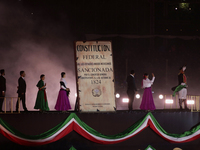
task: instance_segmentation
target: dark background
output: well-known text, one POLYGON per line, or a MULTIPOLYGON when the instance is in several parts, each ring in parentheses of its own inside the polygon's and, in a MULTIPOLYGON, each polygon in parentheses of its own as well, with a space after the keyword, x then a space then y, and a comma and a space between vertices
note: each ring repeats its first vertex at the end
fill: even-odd
MULTIPOLYGON (((37 92, 36 85, 39 79, 40 74, 44 73, 46 76, 48 100, 50 109, 53 111, 59 89, 60 72, 65 71, 67 75, 68 86, 71 90, 70 101, 73 108, 75 101, 76 86, 75 81, 74 50, 74 41, 79 40, 112 40, 116 88, 125 91, 126 89, 125 79, 131 69, 136 70, 136 82, 138 89, 141 86, 142 76, 145 72, 149 73, 154 72, 156 77, 153 87, 154 93, 172 94, 171 87, 177 85, 177 77, 179 69, 182 65, 187 64, 188 94, 195 95, 199 95, 200 69, 199 53, 200 43, 200 17, 199 0, 91 0, 0 0, 0 68, 6 69, 7 89, 6 96, 17 96, 17 81, 20 70, 26 70, 27 94, 27 105, 29 110, 33 110, 37 92)), ((135 146, 136 149, 145 148, 150 144, 158 149, 180 147, 184 149, 195 149, 199 147, 199 140, 191 142, 177 145, 168 143, 159 137, 148 128, 145 131, 133 138, 119 144, 106 146, 93 143, 85 139, 73 132, 59 141, 36 148, 39 149, 70 148, 72 144, 77 145, 77 149, 104 149, 119 148, 123 149, 126 145, 129 149, 133 149, 133 141, 138 140, 135 146)), ((38 134, 49 129, 67 117, 67 115, 55 113, 54 118, 54 124, 51 124, 52 115, 30 114, 27 118, 27 114, 21 115, 21 119, 15 115, 1 117, 17 129, 29 134, 38 134), (29 127, 35 127, 34 130, 29 131, 29 127), (43 126, 45 121, 47 126, 43 126)), ((140 111, 139 114, 123 114, 99 116, 88 114, 79 116, 86 123, 100 132, 107 134, 119 133, 119 125, 122 131, 132 124, 132 118, 136 121, 146 114, 140 111), (103 129, 101 121, 105 119, 112 121, 105 124, 103 129), (113 127, 112 120, 115 124, 115 130, 108 130, 113 127), (119 116, 126 122, 119 121, 119 116), (91 122, 91 118, 96 120, 91 122), (113 120, 109 119, 110 116, 113 120)), ((162 112, 155 115, 156 119, 167 132, 179 133, 188 130, 199 122, 199 118, 198 113, 193 116, 189 113, 170 113, 162 114, 162 112), (173 129, 168 123, 172 123, 173 129), (180 122, 183 126, 179 126, 180 122)), ((0 134, 3 143, 3 147, 9 149, 37 149, 34 147, 25 147, 12 143, 0 134)))
POLYGON ((55 101, 59 88, 60 72, 64 71, 67 72, 67 81, 72 90, 70 100, 74 107, 76 89, 75 85, 74 54, 73 42, 77 40, 112 40, 113 49, 116 89, 120 88, 126 90, 125 79, 131 69, 136 70, 136 83, 138 88, 140 88, 142 79, 142 75, 146 72, 150 74, 153 72, 156 77, 153 87, 154 93, 172 94, 171 87, 177 85, 177 75, 181 66, 187 63, 187 69, 186 74, 188 78, 188 94, 195 95, 199 95, 198 85, 200 80, 199 75, 200 71, 199 50, 200 44, 199 40, 200 10, 200 2, 196 0, 120 0, 116 1, 112 0, 61 0, 57 1, 53 0, 0 0, 1 13, 0 18, 1 19, 0 28, 0 51, 1 59, 0 68, 6 69, 6 73, 8 88, 7 95, 12 96, 16 95, 17 78, 20 70, 25 70, 27 74, 28 90, 28 108, 31 110, 34 104, 37 91, 36 85, 40 74, 45 73, 49 98, 50 108, 54 110, 55 101))

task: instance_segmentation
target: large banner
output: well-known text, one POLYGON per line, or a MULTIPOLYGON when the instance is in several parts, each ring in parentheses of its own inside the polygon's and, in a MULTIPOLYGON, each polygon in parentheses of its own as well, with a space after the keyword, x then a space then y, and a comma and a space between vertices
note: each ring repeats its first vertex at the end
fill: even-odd
POLYGON ((77 90, 79 101, 79 110, 85 112, 92 111, 90 112, 99 111, 115 111, 116 105, 115 106, 115 102, 114 75, 113 63, 112 52, 112 46, 110 41, 89 41, 85 42, 81 41, 75 41, 76 61, 77 83, 77 90))

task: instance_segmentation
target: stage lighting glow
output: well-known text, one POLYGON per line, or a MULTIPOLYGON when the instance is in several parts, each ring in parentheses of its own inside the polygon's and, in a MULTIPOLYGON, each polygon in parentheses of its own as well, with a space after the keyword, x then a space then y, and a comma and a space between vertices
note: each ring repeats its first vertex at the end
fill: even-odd
POLYGON ((163 94, 159 95, 159 99, 163 99, 165 97, 162 95, 163 94))
POLYGON ((187 100, 187 104, 192 105, 195 103, 194 100, 187 100))
POLYGON ((136 98, 139 99, 140 98, 140 94, 136 94, 136 98))
POLYGON ((116 95, 116 98, 120 98, 120 94, 118 92, 116 95))
POLYGON ((166 99, 165 102, 167 104, 173 104, 173 100, 171 99, 166 99))
POLYGON ((77 93, 75 93, 75 97, 77 97, 77 93))
POLYGON ((182 9, 186 9, 185 10, 189 8, 189 3, 179 3, 179 7, 182 9))
POLYGON ((122 102, 127 103, 129 102, 129 99, 128 98, 124 98, 123 97, 122 102))

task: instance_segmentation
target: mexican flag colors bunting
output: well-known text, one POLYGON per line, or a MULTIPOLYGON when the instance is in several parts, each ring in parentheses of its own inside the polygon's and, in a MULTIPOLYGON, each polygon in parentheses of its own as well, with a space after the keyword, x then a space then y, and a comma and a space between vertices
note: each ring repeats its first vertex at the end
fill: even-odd
POLYGON ((68 150, 76 150, 73 146, 68 150))
POLYGON ((155 148, 150 145, 144 150, 157 150, 155 148))
POLYGON ((0 118, 0 133, 6 137, 7 138, 16 143, 21 145, 32 146, 42 145, 54 142, 62 138, 71 132, 74 131, 91 141, 94 142, 101 144, 113 144, 117 143, 122 142, 138 134, 146 128, 149 127, 157 134, 164 139, 170 142, 175 143, 180 143, 189 142, 199 138, 200 136, 200 125, 197 126, 193 128, 189 131, 187 131, 182 134, 174 134, 168 133, 161 127, 152 114, 152 113, 149 112, 146 116, 142 118, 127 129, 121 133, 119 133, 115 135, 106 135, 102 134, 90 127, 81 120, 78 117, 75 113, 71 113, 68 118, 53 128, 48 131, 38 135, 26 135, 18 131, 11 126, 0 118))

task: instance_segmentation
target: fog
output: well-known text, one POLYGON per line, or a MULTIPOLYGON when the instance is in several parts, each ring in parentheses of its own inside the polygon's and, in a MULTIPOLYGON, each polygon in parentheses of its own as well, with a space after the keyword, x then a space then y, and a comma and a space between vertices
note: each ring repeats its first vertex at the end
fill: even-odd
MULTIPOLYGON (((74 59, 73 37, 71 36, 69 27, 67 25, 63 26, 60 26, 59 23, 51 22, 47 20, 42 20, 34 17, 34 13, 31 13, 20 5, 19 4, 17 8, 7 3, 0 2, 0 7, 0 69, 5 69, 5 76, 7 83, 6 97, 17 97, 17 93, 18 79, 20 77, 19 72, 22 70, 24 70, 26 74, 25 78, 27 86, 26 99, 26 103, 28 110, 33 110, 36 99, 38 88, 35 86, 40 79, 40 74, 45 74, 46 78, 45 81, 47 85, 47 97, 49 105, 50 110, 54 110, 58 94, 60 87, 60 80, 61 76, 60 73, 64 71, 66 74, 67 87, 69 87, 71 91, 70 96, 70 102, 73 110, 74 109, 76 86, 75 86, 74 63, 74 59)), ((9 98, 6 105, 10 105, 9 98)), ((15 105, 16 99, 14 99, 14 111, 15 109, 15 105)))
MULTIPOLYGON (((48 7, 46 1, 40 5, 38 0, 34 7, 34 1, 30 2, 13 0, 0 1, 0 69, 5 69, 6 73, 7 86, 6 97, 17 97, 17 83, 20 71, 24 70, 26 74, 27 91, 26 96, 26 102, 28 110, 33 110, 38 90, 36 86, 41 74, 47 75, 45 81, 47 85, 47 96, 50 110, 54 110, 59 90, 60 73, 64 71, 66 75, 67 86, 71 89, 70 102, 74 109, 76 88, 75 79, 74 54, 74 41, 79 40, 112 40, 115 80, 116 91, 126 91, 126 77, 133 68, 136 72, 136 86, 140 88, 142 79, 145 72, 149 73, 153 72, 156 76, 155 82, 152 88, 155 94, 172 94, 171 88, 177 85, 177 77, 179 69, 182 65, 187 64, 187 68, 186 73, 188 81, 188 95, 199 95, 198 84, 200 81, 199 75, 200 70, 199 51, 200 44, 199 37, 189 36, 160 36, 128 35, 118 34, 122 33, 123 29, 115 31, 117 33, 112 35, 106 34, 107 27, 103 28, 92 20, 84 22, 84 18, 88 18, 88 13, 81 13, 81 9, 75 3, 61 7, 62 3, 53 7, 53 3, 48 7), (94 34, 98 33, 103 35, 88 35, 84 32, 90 32, 94 34)), ((142 95, 143 90, 139 89, 142 95)), ((101 12, 98 12, 101 17, 101 12)), ((10 104, 8 100, 7 105, 10 104)), ((15 110, 15 101, 14 108, 15 110)))

